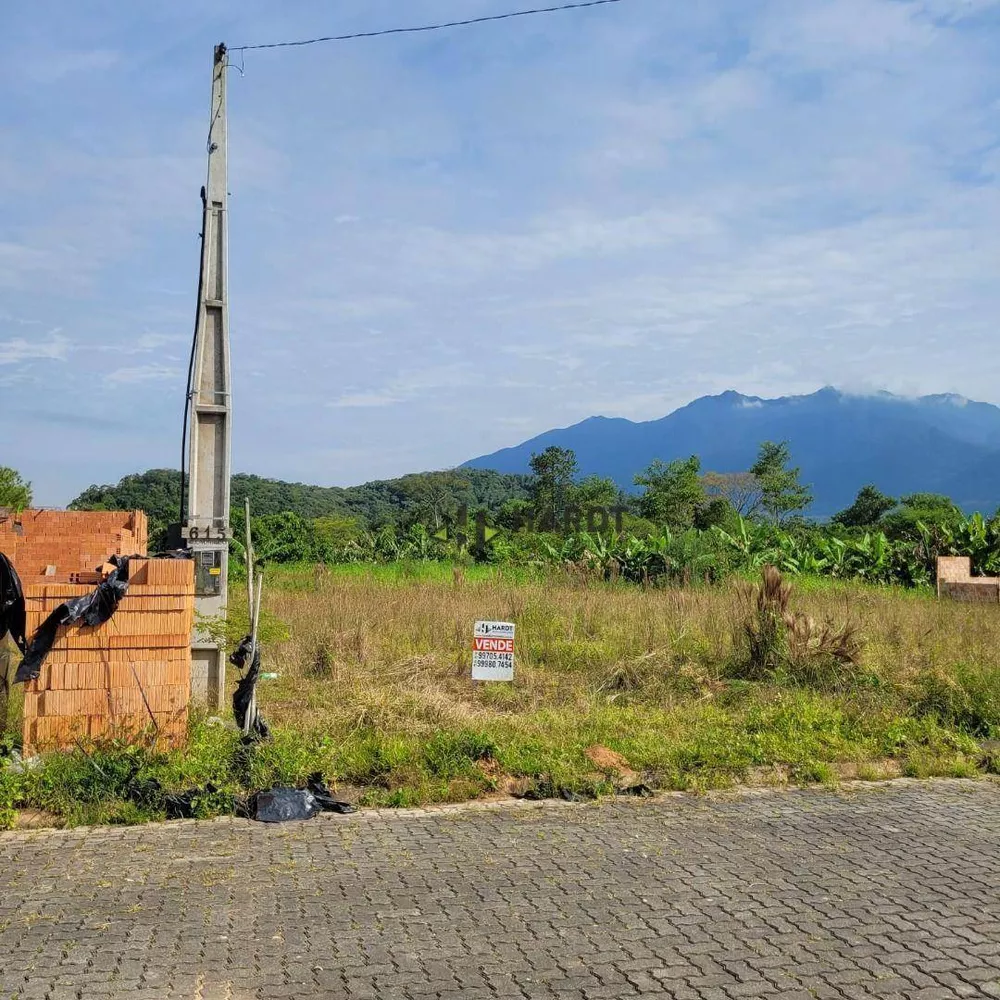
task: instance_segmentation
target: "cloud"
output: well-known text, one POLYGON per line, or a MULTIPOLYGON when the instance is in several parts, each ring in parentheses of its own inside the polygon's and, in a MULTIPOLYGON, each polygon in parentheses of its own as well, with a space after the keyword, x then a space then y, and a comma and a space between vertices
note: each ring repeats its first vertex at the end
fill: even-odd
POLYGON ((118 52, 105 49, 92 49, 94 50, 37 52, 26 67, 26 74, 31 83, 45 85, 62 84, 67 77, 85 73, 107 71, 116 65, 121 57, 118 52))
POLYGON ((32 318, 18 317, 6 312, 0 312, 0 324, 11 324, 19 326, 40 326, 44 325, 41 320, 32 318))
POLYGON ((174 347, 185 342, 190 343, 190 335, 146 333, 135 338, 118 343, 94 345, 89 349, 98 351, 124 355, 142 354, 156 352, 162 353, 163 348, 174 347))
MULTIPOLYGON (((451 464, 597 412, 653 419, 701 394, 731 388, 762 396, 808 391, 825 384, 961 391, 966 397, 996 399, 1000 367, 992 347, 1000 301, 994 262, 1000 258, 1000 195, 997 188, 1000 4, 986 0, 709 0, 694 5, 631 0, 630 4, 491 27, 341 46, 247 55, 246 75, 230 74, 230 288, 236 467, 292 478, 347 482, 451 464)), ((72 343, 72 365, 44 367, 68 412, 85 408, 115 352, 113 384, 182 385, 195 302, 210 49, 192 45, 192 16, 207 36, 254 40, 310 33, 330 20, 323 0, 301 0, 293 15, 261 5, 130 5, 114 0, 99 25, 66 0, 52 0, 63 30, 47 38, 24 7, 11 9, 0 43, 0 76, 20 114, 0 128, 0 276, 4 312, 40 323, 36 330, 1 325, 24 364, 5 362, 7 372, 35 375, 25 349, 58 327, 72 343), (36 51, 61 56, 62 100, 34 79, 36 51)), ((140 456, 175 453, 176 396, 145 392, 140 456)), ((38 446, 24 452, 25 474, 41 483, 110 461, 96 439, 92 450, 33 471, 38 446)), ((345 32, 393 21, 399 4, 374 0, 343 10, 345 32)), ((19 379, 4 388, 4 405, 30 407, 35 387, 19 379)), ((444 19, 454 0, 419 0, 422 16, 444 19)), ((501 11, 503 0, 474 0, 477 13, 501 11)))
POLYGON ((469 363, 460 362, 444 365, 405 369, 387 382, 385 386, 379 389, 347 394, 327 405, 340 408, 372 408, 390 406, 418 399, 426 399, 429 393, 444 399, 452 396, 456 390, 464 390, 477 384, 475 366, 469 363))
POLYGON ((174 381, 180 384, 183 374, 179 367, 157 364, 119 368, 109 373, 106 377, 107 381, 114 384, 132 384, 148 382, 169 381, 174 381))
POLYGON ((371 392, 365 393, 346 394, 328 405, 343 408, 358 408, 390 406, 403 402, 402 398, 386 393, 371 392))
POLYGON ((914 53, 926 49, 935 39, 936 31, 922 4, 880 0, 814 0, 808 5, 791 0, 781 0, 768 5, 768 11, 753 34, 752 56, 757 59, 779 58, 795 65, 823 69, 846 65, 857 65, 859 61, 886 57, 901 52, 914 53))
POLYGON ((0 287, 15 288, 23 287, 37 276, 53 269, 54 255, 49 251, 17 242, 0 242, 0 287))
POLYGON ((922 0, 921 7, 931 17, 953 23, 975 17, 987 11, 994 10, 1000 6, 1000 0, 922 0))
POLYGON ((16 338, 0 342, 0 365, 16 364, 36 360, 47 360, 66 361, 71 344, 67 338, 54 331, 45 342, 29 341, 23 338, 16 338))
POLYGON ((433 262, 433 274, 450 283, 463 278, 480 278, 497 270, 534 271, 569 260, 584 258, 592 260, 679 244, 713 235, 718 231, 717 221, 710 215, 677 207, 672 210, 655 209, 627 216, 606 215, 587 209, 566 210, 534 221, 524 231, 511 233, 472 234, 428 228, 389 235, 385 243, 397 246, 400 268, 409 268, 421 261, 426 274, 429 262, 433 262))

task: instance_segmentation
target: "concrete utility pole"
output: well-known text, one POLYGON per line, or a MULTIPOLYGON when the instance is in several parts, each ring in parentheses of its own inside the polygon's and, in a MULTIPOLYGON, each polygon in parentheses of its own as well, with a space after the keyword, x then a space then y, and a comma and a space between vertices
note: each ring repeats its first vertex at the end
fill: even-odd
MULTIPOLYGON (((226 46, 222 43, 214 51, 207 185, 203 190, 203 233, 199 283, 199 297, 190 398, 187 516, 181 533, 195 559, 196 609, 201 615, 217 616, 226 614, 231 470, 231 390, 228 309, 226 46)), ((196 631, 192 641, 192 697, 213 707, 220 707, 225 693, 225 655, 219 646, 196 631)))

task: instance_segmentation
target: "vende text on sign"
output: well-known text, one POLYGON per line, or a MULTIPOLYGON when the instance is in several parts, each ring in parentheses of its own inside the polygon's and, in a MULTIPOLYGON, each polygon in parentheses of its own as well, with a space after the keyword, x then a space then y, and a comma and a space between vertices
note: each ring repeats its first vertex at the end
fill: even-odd
POLYGON ((474 630, 472 672, 472 679, 483 681, 512 681, 514 669, 514 646, 515 624, 505 622, 477 621, 474 630))

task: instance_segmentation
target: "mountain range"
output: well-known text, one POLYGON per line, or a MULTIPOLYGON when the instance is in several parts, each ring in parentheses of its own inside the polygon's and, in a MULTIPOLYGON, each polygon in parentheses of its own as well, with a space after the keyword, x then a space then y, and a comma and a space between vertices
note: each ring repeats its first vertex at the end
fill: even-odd
POLYGON ((703 471, 734 472, 750 468, 762 441, 788 441, 794 465, 801 467, 801 481, 811 486, 815 500, 807 515, 823 519, 850 504, 861 486, 871 483, 895 498, 914 491, 948 494, 963 510, 991 513, 1000 505, 1000 407, 951 394, 904 398, 884 391, 869 395, 850 394, 828 386, 812 394, 766 399, 730 391, 700 398, 659 419, 643 422, 595 416, 565 428, 550 430, 520 444, 469 461, 462 467, 510 473, 528 473, 531 455, 553 445, 574 450, 581 474, 607 476, 624 489, 634 490, 633 477, 657 458, 665 461, 699 455, 703 471))

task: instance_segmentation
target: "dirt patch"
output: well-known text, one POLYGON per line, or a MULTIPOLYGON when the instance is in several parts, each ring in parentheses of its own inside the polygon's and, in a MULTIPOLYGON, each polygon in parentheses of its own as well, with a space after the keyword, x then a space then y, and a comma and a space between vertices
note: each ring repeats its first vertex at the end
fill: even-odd
POLYGON ((641 775, 633 769, 630 763, 625 756, 602 745, 593 745, 584 751, 585 755, 600 771, 602 776, 609 776, 613 778, 616 786, 620 788, 636 786, 641 783, 641 775))
POLYGON ((13 828, 15 830, 29 830, 59 828, 64 825, 61 817, 53 813, 37 809, 22 809, 17 812, 13 828))
POLYGON ((505 772, 501 764, 493 758, 484 758, 476 761, 476 767, 492 785, 492 790, 485 795, 481 795, 480 799, 491 800, 504 799, 512 797, 516 798, 524 795, 532 787, 533 779, 526 777, 516 777, 505 772))
POLYGON ((839 778, 844 781, 851 780, 878 781, 901 778, 903 772, 902 763, 892 758, 858 765, 835 765, 839 778))
POLYGON ((623 755, 602 745, 593 745, 584 751, 586 757, 602 772, 613 772, 624 773, 632 770, 630 763, 623 755))
POLYGON ((498 784, 504 779, 505 775, 502 767, 499 762, 492 758, 488 757, 477 761, 476 766, 487 779, 498 784))
POLYGON ((770 766, 752 767, 748 769, 745 782, 748 787, 779 787, 788 785, 790 778, 790 768, 782 763, 770 766))

